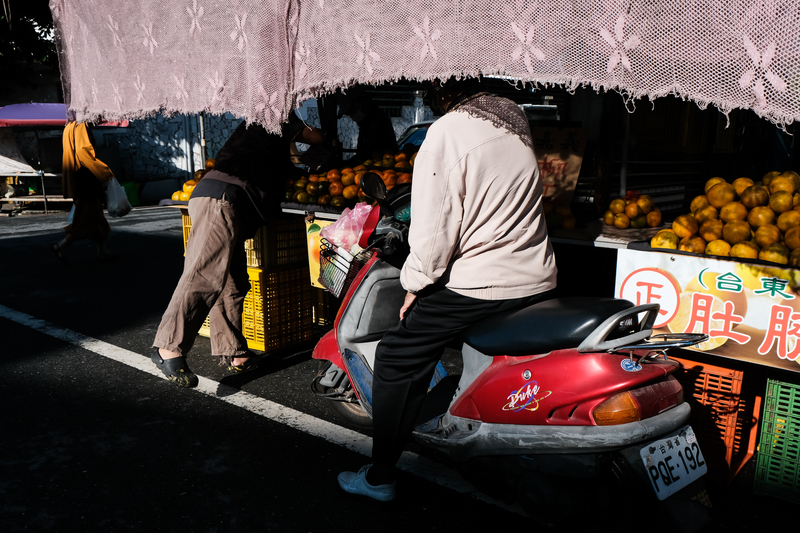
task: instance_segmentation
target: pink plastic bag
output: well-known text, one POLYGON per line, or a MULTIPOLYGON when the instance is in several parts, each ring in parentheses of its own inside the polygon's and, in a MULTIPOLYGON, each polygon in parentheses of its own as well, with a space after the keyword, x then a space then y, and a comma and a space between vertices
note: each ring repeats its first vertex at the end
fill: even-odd
POLYGON ((357 204, 353 209, 345 208, 341 216, 335 223, 323 228, 320 233, 321 237, 350 253, 354 253, 353 249, 360 238, 364 223, 372 209, 371 205, 362 202, 357 204))

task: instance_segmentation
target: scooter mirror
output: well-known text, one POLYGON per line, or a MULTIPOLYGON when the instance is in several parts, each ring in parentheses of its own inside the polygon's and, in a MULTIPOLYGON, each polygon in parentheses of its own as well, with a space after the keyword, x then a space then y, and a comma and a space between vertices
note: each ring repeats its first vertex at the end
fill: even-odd
POLYGON ((380 176, 373 172, 368 172, 361 178, 361 187, 366 195, 376 200, 380 201, 385 200, 387 192, 386 186, 380 176))

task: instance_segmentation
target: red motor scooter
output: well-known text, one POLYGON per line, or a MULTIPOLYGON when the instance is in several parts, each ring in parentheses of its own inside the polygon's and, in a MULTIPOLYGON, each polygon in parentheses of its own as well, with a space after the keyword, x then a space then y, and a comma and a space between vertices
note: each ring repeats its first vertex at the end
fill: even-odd
MULTIPOLYGON (((701 334, 651 335, 659 306, 655 304, 636 306, 625 299, 585 297, 551 299, 517 311, 493 316, 474 325, 461 340, 461 376, 449 375, 439 363, 413 437, 422 446, 458 465, 463 475, 485 494, 520 503, 529 515, 549 521, 591 520, 595 524, 604 517, 614 521, 629 519, 652 530, 659 528, 644 502, 651 501, 682 530, 694 530, 709 519, 705 507, 695 501, 706 469, 703 453, 688 422, 690 411, 680 384, 671 374, 679 365, 667 358, 667 349, 692 346, 708 338, 701 334)), ((410 187, 400 185, 388 192, 378 176, 367 174, 362 179, 362 189, 378 202, 364 228, 360 243, 366 249, 354 257, 323 242, 320 281, 343 300, 333 327, 316 345, 312 356, 324 362, 312 385, 314 392, 328 400, 334 410, 353 424, 367 428, 371 421, 372 373, 376 347, 384 332, 396 324, 405 294, 398 277, 407 251, 410 187)))

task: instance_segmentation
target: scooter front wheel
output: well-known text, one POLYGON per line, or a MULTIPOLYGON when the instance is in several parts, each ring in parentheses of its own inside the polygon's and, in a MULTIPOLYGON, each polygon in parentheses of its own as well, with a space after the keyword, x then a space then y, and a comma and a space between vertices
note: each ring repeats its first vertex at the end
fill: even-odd
POLYGON ((312 388, 316 394, 324 398, 326 406, 334 413, 349 424, 361 430, 370 430, 372 427, 372 420, 359 403, 348 379, 345 375, 338 387, 326 387, 319 385, 318 381, 320 376, 324 375, 328 367, 331 363, 327 361, 320 361, 320 366, 312 388))

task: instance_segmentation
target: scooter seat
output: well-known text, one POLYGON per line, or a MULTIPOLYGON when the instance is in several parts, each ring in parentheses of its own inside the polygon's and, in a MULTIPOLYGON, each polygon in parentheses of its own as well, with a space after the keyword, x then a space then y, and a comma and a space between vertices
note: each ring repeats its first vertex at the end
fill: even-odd
POLYGON ((469 329, 463 340, 467 344, 484 354, 494 356, 498 355, 517 356, 539 354, 567 348, 577 348, 586 337, 608 318, 618 312, 635 306, 632 302, 622 299, 608 298, 576 297, 547 300, 519 310, 494 315, 479 322, 469 329))

